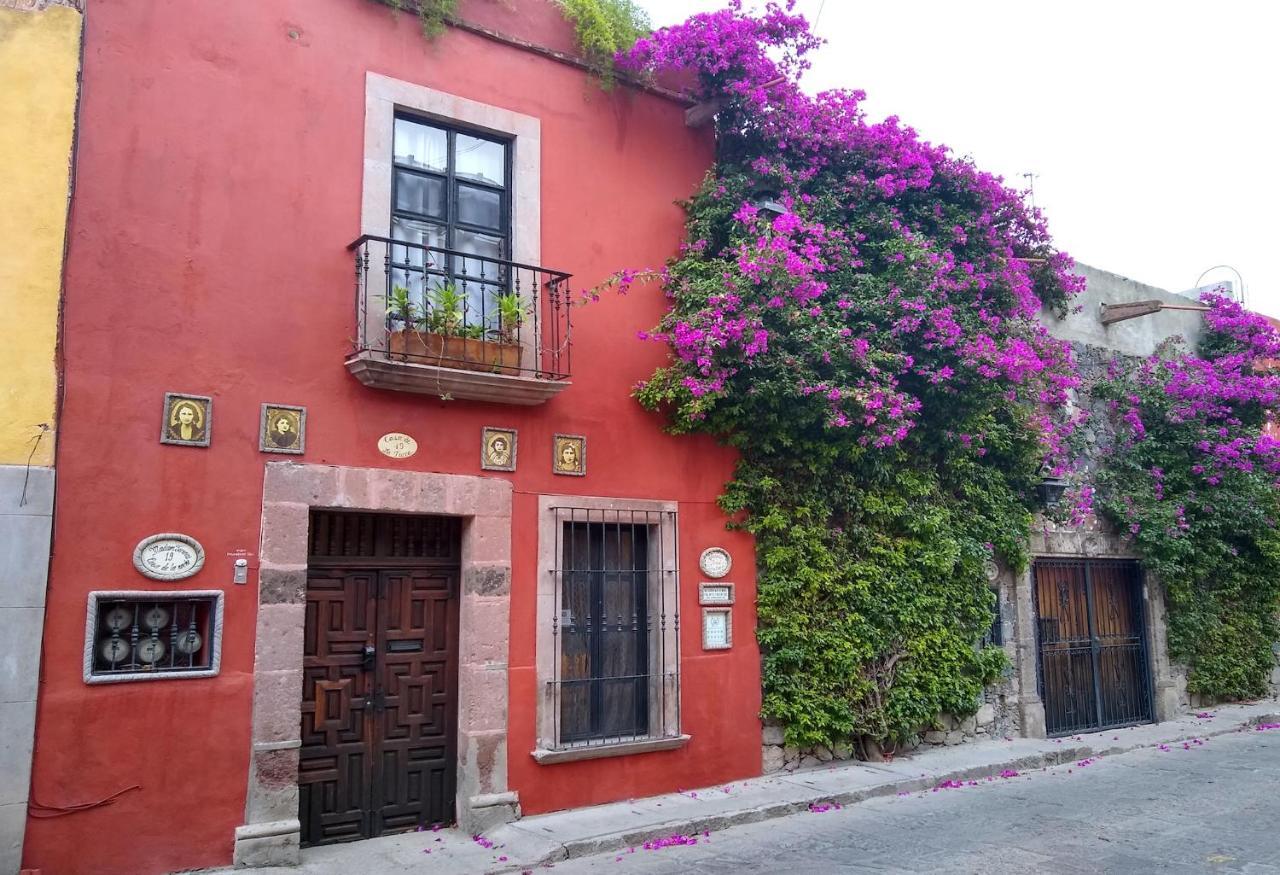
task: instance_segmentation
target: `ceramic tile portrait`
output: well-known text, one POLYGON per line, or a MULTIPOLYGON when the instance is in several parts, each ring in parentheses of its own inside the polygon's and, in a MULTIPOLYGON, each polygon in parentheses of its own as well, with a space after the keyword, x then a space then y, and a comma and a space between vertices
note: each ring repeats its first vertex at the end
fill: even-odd
POLYGON ((212 407, 211 397, 172 393, 166 393, 164 397, 164 407, 160 443, 188 446, 208 447, 210 443, 212 407))
POLYGON ((514 471, 516 467, 517 433, 514 429, 487 427, 482 430, 481 465, 483 470, 514 471))
POLYGON ((562 475, 585 476, 586 471, 585 456, 585 436, 556 434, 553 440, 553 473, 562 475))
POLYGON ((305 450, 306 407, 272 404, 263 404, 260 422, 260 451, 269 453, 302 454, 305 450))

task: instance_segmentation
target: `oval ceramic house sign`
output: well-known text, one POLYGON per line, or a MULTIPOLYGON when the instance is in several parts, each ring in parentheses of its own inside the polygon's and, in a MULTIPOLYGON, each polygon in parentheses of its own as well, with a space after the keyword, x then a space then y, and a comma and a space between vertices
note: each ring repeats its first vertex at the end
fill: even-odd
POLYGON ((416 440, 409 435, 394 432, 383 435, 378 442, 378 449, 382 454, 391 458, 400 459, 411 457, 416 454, 418 447, 416 440))
POLYGON ((160 533, 142 539, 135 548, 133 560, 136 569, 145 576, 153 579, 171 581, 191 577, 201 569, 205 560, 205 552, 199 542, 189 536, 178 533, 160 533))

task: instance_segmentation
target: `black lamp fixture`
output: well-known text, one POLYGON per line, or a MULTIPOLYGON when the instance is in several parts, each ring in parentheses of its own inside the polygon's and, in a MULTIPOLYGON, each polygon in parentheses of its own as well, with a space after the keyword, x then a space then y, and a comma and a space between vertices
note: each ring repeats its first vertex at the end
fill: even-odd
POLYGON ((758 180, 751 193, 751 202, 759 211, 776 216, 781 216, 790 212, 779 200, 778 191, 766 180, 758 180))
POLYGON ((1050 508, 1054 507, 1060 503, 1069 485, 1068 481, 1062 478, 1054 476, 1050 472, 1045 472, 1036 488, 1037 495, 1045 507, 1050 508))

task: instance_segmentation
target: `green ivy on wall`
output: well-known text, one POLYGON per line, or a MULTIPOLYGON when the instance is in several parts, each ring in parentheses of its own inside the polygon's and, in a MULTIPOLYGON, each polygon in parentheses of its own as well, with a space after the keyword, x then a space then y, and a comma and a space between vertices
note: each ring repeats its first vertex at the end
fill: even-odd
MULTIPOLYGON (((434 38, 443 32, 446 23, 456 14, 459 0, 416 0, 417 13, 422 27, 423 34, 429 38, 434 38)), ((386 0, 395 10, 402 10, 405 6, 406 0, 386 0)))

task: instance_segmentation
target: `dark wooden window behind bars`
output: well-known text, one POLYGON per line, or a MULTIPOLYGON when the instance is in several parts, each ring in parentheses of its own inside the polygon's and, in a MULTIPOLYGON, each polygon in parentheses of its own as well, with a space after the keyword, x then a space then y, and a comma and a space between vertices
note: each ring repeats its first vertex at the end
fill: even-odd
POLYGON ((680 731, 679 678, 678 538, 675 511, 555 507, 554 609, 550 618, 556 657, 553 677, 548 680, 554 724, 551 744, 574 747, 678 736, 680 731))
POLYGON ((560 734, 562 742, 644 736, 648 731, 649 654, 648 565, 649 532, 647 526, 618 523, 564 523, 563 544, 560 734))

